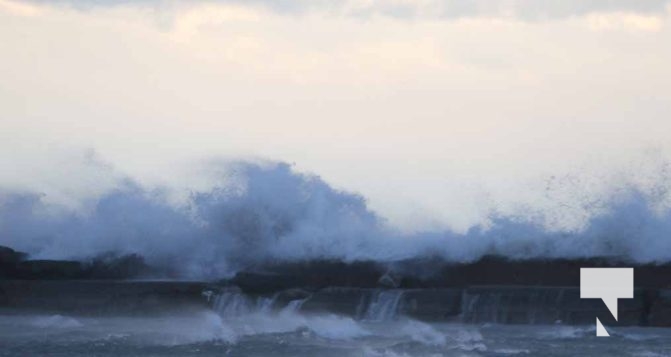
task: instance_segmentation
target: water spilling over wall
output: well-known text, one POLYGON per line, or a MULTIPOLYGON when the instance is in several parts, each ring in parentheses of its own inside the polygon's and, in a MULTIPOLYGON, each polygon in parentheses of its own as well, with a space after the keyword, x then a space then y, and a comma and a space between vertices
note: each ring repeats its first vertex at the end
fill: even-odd
POLYGON ((0 310, 22 311, 81 316, 133 316, 171 314, 191 314, 210 309, 223 319, 244 320, 251 317, 262 319, 279 315, 295 316, 334 315, 373 324, 409 319, 431 322, 461 322, 468 323, 593 325, 596 316, 607 326, 635 325, 640 326, 671 326, 671 289, 637 288, 633 299, 622 299, 619 303, 619 320, 615 321, 605 305, 599 299, 580 299, 579 289, 570 287, 530 287, 500 286, 435 289, 382 289, 333 287, 315 290, 290 289, 262 295, 246 293, 235 287, 223 287, 202 283, 178 282, 50 281, 0 281, 0 310))
POLYGON ((296 298, 290 294, 277 293, 270 296, 254 296, 246 294, 236 288, 224 288, 218 291, 207 291, 213 309, 226 318, 234 318, 255 313, 268 314, 286 312, 296 313, 301 311, 314 312, 330 312, 341 313, 336 306, 320 306, 319 303, 344 304, 351 304, 354 309, 349 313, 344 313, 358 319, 374 322, 389 321, 399 317, 402 298, 404 290, 385 290, 363 289, 350 290, 349 292, 356 296, 356 301, 340 301, 339 296, 348 289, 327 289, 321 292, 309 293, 305 298, 296 298))
POLYGON ((669 325, 668 315, 671 311, 671 295, 664 290, 648 289, 637 289, 634 299, 621 300, 619 320, 615 321, 601 301, 581 299, 577 288, 551 287, 472 287, 461 289, 390 289, 328 288, 304 294, 302 298, 297 298, 296 292, 279 292, 270 296, 249 296, 239 290, 227 288, 216 293, 217 297, 213 300, 213 307, 223 318, 235 318, 250 314, 274 314, 287 312, 309 314, 336 314, 371 323, 409 319, 440 322, 486 323, 509 324, 569 324, 592 325, 596 316, 609 325, 669 325))
POLYGON ((403 295, 403 290, 381 290, 374 293, 372 298, 365 310, 364 319, 371 321, 385 321, 392 320, 398 316, 399 310, 403 295))

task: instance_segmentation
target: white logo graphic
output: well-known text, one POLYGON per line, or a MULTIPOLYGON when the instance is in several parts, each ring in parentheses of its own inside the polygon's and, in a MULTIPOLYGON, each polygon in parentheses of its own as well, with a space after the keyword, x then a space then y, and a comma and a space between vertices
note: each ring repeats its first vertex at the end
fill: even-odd
MULTIPOLYGON (((633 268, 581 268, 581 284, 580 288, 581 298, 601 298, 609 310, 616 320, 618 319, 618 298, 633 298, 634 274, 633 268)), ((610 336, 597 316, 596 321, 596 336, 610 336)))

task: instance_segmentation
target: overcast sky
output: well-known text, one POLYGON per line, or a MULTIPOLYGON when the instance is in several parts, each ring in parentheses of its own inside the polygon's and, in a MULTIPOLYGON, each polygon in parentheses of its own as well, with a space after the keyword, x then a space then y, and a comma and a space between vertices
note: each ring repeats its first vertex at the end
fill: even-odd
POLYGON ((613 172, 651 173, 671 156, 671 5, 665 1, 400 0, 282 1, 30 1, 0 0, 0 186, 41 191, 58 198, 96 194, 127 174, 146 185, 207 185, 200 177, 202 161, 217 159, 269 159, 294 163, 299 171, 316 173, 338 188, 359 192, 369 199, 371 207, 399 226, 416 228, 445 224, 464 229, 489 209, 533 202, 551 177, 580 176, 582 181, 569 183, 583 191, 586 182, 603 181, 613 172))

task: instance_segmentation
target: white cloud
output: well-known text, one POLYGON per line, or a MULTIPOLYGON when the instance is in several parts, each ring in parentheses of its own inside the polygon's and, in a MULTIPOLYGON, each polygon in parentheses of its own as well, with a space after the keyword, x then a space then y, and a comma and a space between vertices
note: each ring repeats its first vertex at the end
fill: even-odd
POLYGON ((605 14, 591 14, 586 17, 586 21, 591 29, 599 31, 610 30, 622 30, 645 31, 660 31, 664 22, 662 17, 658 16, 648 16, 629 13, 607 13, 605 14))
POLYGON ((36 6, 30 4, 17 1, 7 0, 0 0, 0 11, 4 11, 14 15, 25 16, 34 16, 40 14, 40 7, 36 6))
MULTIPOLYGON (((451 19, 479 17, 492 17, 517 18, 530 21, 541 21, 551 19, 559 19, 596 13, 625 12, 651 15, 664 13, 669 0, 651 0, 641 1, 619 0, 594 1, 574 0, 547 0, 543 1, 531 0, 334 0, 254 0, 250 1, 238 0, 202 0, 194 3, 198 5, 203 4, 240 5, 262 7, 281 14, 302 14, 316 12, 358 17, 383 16, 398 18, 428 18, 451 19)), ((36 0, 23 0, 28 3, 66 5, 81 9, 88 9, 98 7, 125 6, 135 3, 144 6, 164 6, 169 3, 164 0, 146 0, 138 2, 127 0, 110 0, 102 1, 80 0, 58 0, 54 1, 36 0)))

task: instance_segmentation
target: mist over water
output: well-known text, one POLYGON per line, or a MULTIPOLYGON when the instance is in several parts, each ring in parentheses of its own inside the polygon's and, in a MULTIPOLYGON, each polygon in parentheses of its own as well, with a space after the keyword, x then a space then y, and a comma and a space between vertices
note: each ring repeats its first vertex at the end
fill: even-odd
POLYGON ((368 259, 386 261, 428 256, 435 256, 454 261, 471 261, 487 254, 499 254, 514 258, 603 256, 642 262, 665 262, 671 260, 671 212, 665 174, 644 185, 628 183, 617 186, 593 197, 559 202, 575 208, 574 224, 561 224, 572 220, 543 210, 528 209, 513 213, 492 212, 485 221, 464 232, 445 230, 404 233, 392 227, 385 219, 369 209, 365 197, 334 188, 317 176, 297 172, 287 163, 229 162, 226 179, 209 189, 191 191, 185 199, 176 204, 169 189, 148 189, 129 178, 122 179, 114 188, 85 203, 86 210, 77 210, 51 202, 38 192, 0 190, 0 244, 27 252, 34 258, 84 259, 110 252, 122 254, 135 253, 144 256, 150 265, 175 271, 179 276, 193 278, 223 277, 247 266, 263 262, 329 258, 348 261, 368 259))

